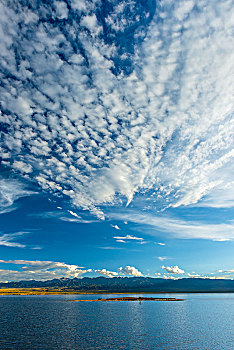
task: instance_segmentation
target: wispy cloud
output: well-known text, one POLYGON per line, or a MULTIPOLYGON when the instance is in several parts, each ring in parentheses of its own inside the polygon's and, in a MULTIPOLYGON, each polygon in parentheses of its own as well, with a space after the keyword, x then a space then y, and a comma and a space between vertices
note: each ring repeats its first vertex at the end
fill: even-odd
POLYGON ((60 220, 67 222, 76 223, 90 224, 89 223, 93 222, 93 220, 87 220, 80 218, 70 218, 62 216, 61 215, 60 220))
POLYGON ((180 219, 170 217, 166 215, 162 216, 162 215, 155 216, 155 215, 139 213, 133 210, 128 212, 126 209, 125 213, 113 213, 109 214, 116 219, 128 220, 128 221, 144 225, 144 227, 148 226, 150 229, 146 231, 148 235, 154 236, 158 236, 158 232, 166 232, 169 236, 184 239, 207 239, 215 241, 226 241, 234 239, 234 224, 232 220, 226 223, 216 224, 205 223, 197 221, 187 221, 180 219))
POLYGON ((23 232, 23 231, 21 232, 10 233, 6 234, 0 235, 0 245, 10 247, 25 248, 26 246, 27 245, 14 241, 16 240, 22 236, 29 233, 30 232, 23 232))
POLYGON ((15 205, 11 205, 11 206, 4 209, 0 210, 0 216, 2 214, 6 214, 11 212, 17 209, 17 206, 15 205))
POLYGON ((167 260, 169 258, 167 257, 163 256, 165 257, 158 256, 157 259, 161 261, 167 260))
POLYGON ((121 243, 126 243, 126 241, 122 239, 116 239, 116 242, 121 243))
POLYGON ((59 211, 51 211, 43 212, 35 214, 32 214, 32 216, 40 217, 46 219, 55 218, 53 219, 58 219, 62 221, 74 223, 91 223, 97 221, 97 219, 95 220, 92 218, 83 218, 77 214, 69 210, 66 212, 67 211, 62 211, 62 207, 59 211), (72 217, 68 216, 67 212, 70 212, 68 213, 74 217, 72 217))
POLYGON ((17 207, 15 203, 19 198, 31 195, 37 193, 35 192, 27 189, 25 185, 17 180, 15 179, 6 179, 0 178, 0 214, 2 214, 10 212, 16 209, 17 209, 17 207))
POLYGON ((109 246, 103 246, 98 248, 101 248, 99 249, 108 250, 120 250, 124 248, 109 246))

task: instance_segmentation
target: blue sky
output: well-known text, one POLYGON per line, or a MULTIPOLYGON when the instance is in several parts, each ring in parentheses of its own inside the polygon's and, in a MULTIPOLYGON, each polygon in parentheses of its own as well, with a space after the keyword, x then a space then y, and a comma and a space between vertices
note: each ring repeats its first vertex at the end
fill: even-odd
POLYGON ((139 1, 131 0, 116 1, 84 0, 45 1, 10 1, 0 4, 0 97, 1 101, 0 128, 1 137, 0 152, 0 281, 70 277, 97 276, 149 276, 175 279, 183 277, 234 278, 233 253, 234 226, 233 221, 233 90, 233 20, 232 1, 184 0, 139 1))

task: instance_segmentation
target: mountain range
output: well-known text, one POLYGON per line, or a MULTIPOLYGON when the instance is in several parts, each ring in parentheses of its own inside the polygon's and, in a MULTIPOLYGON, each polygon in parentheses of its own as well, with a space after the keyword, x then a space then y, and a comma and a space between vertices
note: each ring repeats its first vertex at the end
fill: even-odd
POLYGON ((102 277, 91 278, 86 277, 82 278, 74 278, 72 279, 68 278, 56 279, 44 281, 37 281, 33 280, 16 282, 0 283, 0 288, 49 288, 47 289, 56 288, 67 290, 71 290, 79 292, 99 292, 97 291, 106 292, 120 292, 124 293, 131 292, 151 292, 149 293, 176 292, 234 292, 234 280, 220 279, 185 278, 174 280, 158 278, 142 277, 116 277, 112 278, 102 277))

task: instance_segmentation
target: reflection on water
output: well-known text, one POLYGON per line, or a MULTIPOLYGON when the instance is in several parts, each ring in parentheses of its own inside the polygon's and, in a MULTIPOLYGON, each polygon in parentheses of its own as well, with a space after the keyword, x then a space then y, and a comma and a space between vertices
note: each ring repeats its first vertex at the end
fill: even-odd
POLYGON ((234 294, 192 294, 176 296, 186 298, 185 302, 144 301, 140 304, 139 302, 101 302, 83 303, 60 302, 71 299, 93 299, 97 297, 92 295, 78 296, 0 296, 0 350, 50 350, 57 349, 61 350, 106 349, 121 349, 146 350, 151 349, 170 350, 188 349, 207 350, 234 349, 234 341, 232 333, 232 325, 234 313, 234 294))

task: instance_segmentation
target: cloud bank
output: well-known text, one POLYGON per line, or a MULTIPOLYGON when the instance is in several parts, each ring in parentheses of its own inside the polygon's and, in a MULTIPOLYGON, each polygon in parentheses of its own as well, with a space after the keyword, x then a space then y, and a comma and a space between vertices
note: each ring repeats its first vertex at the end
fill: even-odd
MULTIPOLYGON (((121 277, 148 277, 149 274, 145 275, 134 266, 129 266, 121 267, 116 271, 111 271, 105 268, 99 269, 94 269, 86 268, 76 265, 61 262, 34 260, 0 260, 0 264, 7 265, 7 269, 0 268, 0 282, 27 280, 40 280, 42 281, 54 279, 69 278, 81 278, 87 273, 90 277, 90 272, 93 276, 100 275, 108 278, 121 277)), ((228 279, 234 279, 234 269, 224 270, 226 271, 220 270, 205 275, 203 274, 198 274, 194 272, 185 274, 184 270, 183 270, 176 265, 174 266, 161 266, 165 273, 156 272, 151 275, 157 278, 170 279, 191 278, 228 279)))
POLYGON ((81 267, 77 265, 73 265, 62 262, 47 261, 33 260, 0 260, 0 264, 6 264, 11 267, 12 265, 21 266, 16 270, 12 268, 4 269, 0 269, 0 281, 9 281, 32 280, 46 280, 58 278, 78 278, 87 273, 95 272, 96 274, 105 276, 111 278, 126 275, 138 277, 144 275, 138 270, 132 266, 121 267, 116 271, 110 271, 104 268, 102 269, 93 269, 81 267))
POLYGON ((0 260, 0 263, 7 264, 20 265, 22 269, 18 270, 3 270, 5 269, 0 270, 0 276, 1 280, 11 280, 15 281, 35 279, 36 280, 45 280, 57 278, 71 278, 80 277, 82 274, 93 271, 90 269, 85 269, 76 265, 71 265, 61 262, 46 261, 42 261, 14 260, 0 260))

